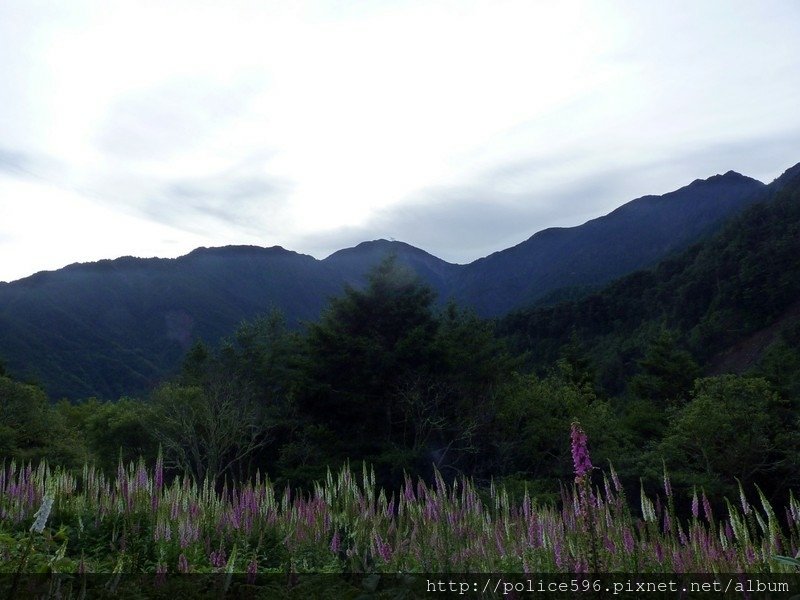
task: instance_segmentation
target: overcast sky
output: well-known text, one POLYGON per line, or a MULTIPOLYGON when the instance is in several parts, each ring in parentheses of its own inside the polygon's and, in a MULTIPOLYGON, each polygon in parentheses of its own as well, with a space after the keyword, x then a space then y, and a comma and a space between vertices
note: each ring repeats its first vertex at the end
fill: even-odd
POLYGON ((578 225, 641 195, 665 193, 702 178, 732 169, 767 182, 800 160, 800 1, 612 1, 362 2, 114 0, 2 0, 0 14, 0 282, 77 262, 128 255, 174 257, 200 246, 235 244, 279 245, 320 258, 366 239, 391 238, 405 241, 452 262, 466 262, 517 243, 545 227, 578 225))

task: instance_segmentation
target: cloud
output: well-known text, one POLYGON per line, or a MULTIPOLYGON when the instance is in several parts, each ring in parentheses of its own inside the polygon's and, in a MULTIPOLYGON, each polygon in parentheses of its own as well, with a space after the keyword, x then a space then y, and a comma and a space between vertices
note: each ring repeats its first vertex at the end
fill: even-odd
POLYGON ((682 153, 676 152, 672 160, 664 162, 674 168, 687 169, 701 169, 708 174, 702 177, 733 170, 767 183, 778 177, 782 172, 800 161, 800 128, 789 128, 783 131, 741 138, 707 142, 691 148, 684 148, 682 153))
POLYGON ((246 113, 249 102, 262 89, 263 81, 252 72, 237 75, 232 81, 226 82, 186 77, 170 80, 142 89, 131 91, 115 99, 102 119, 96 137, 97 147, 104 155, 124 160, 151 161, 163 160, 176 154, 189 153, 208 143, 246 113))
POLYGON ((609 197, 617 194, 620 188, 618 173, 600 174, 576 180, 559 189, 518 188, 514 191, 498 191, 497 173, 489 174, 485 185, 430 188, 420 192, 405 202, 380 211, 362 226, 343 228, 308 236, 298 241, 302 247, 316 254, 328 253, 367 239, 392 238, 407 242, 451 262, 468 262, 520 242, 541 229, 569 221, 580 221, 581 217, 598 209, 609 197))
POLYGON ((577 178, 560 188, 518 187, 513 191, 498 191, 498 182, 489 177, 490 185, 479 185, 460 188, 426 190, 411 203, 381 212, 373 226, 379 230, 395 231, 394 236, 420 246, 445 259, 454 261, 473 260, 497 250, 519 243, 537 231, 551 226, 580 221, 587 214, 597 211, 608 198, 619 193, 619 178, 617 173, 601 173, 581 178, 577 178))
POLYGON ((224 174, 203 178, 176 180, 165 183, 156 196, 145 202, 142 211, 159 222, 186 229, 214 227, 213 223, 239 228, 252 233, 263 232, 264 223, 275 217, 286 204, 288 187, 285 183, 260 174, 253 174, 233 176, 224 174))
POLYGON ((24 153, 0 148, 0 172, 13 175, 21 175, 26 176, 31 175, 31 165, 32 161, 30 156, 24 153))
POLYGON ((360 226, 341 228, 297 239, 299 247, 319 257, 372 238, 393 238, 407 242, 451 262, 468 262, 521 242, 540 230, 550 227, 576 226, 610 212, 622 204, 644 195, 669 193, 699 178, 706 178, 732 169, 768 183, 785 169, 800 161, 800 130, 777 134, 719 142, 698 143, 678 153, 663 152, 663 158, 654 155, 609 168, 597 151, 586 150, 571 157, 563 156, 544 159, 514 160, 495 165, 461 185, 425 188, 403 202, 382 210, 360 226))
MULTIPOLYGON (((422 2, 349 3, 344 11, 317 3, 130 3, 110 8, 101 0, 76 0, 68 5, 11 0, 0 2, 0 53, 6 57, 0 88, 0 187, 0 231, 13 231, 17 240, 34 239, 54 263, 74 241, 64 222, 77 213, 99 233, 109 228, 110 214, 120 214, 119 226, 92 246, 97 255, 138 252, 171 253, 181 244, 274 243, 319 256, 376 236, 401 239, 455 262, 466 262, 522 241, 544 227, 577 225, 641 195, 666 193, 695 179, 733 169, 766 182, 800 159, 798 63, 797 3, 700 3, 684 0, 655 9, 626 2, 584 3, 477 2, 458 7, 422 2), (30 220, 55 215, 59 221, 45 234, 31 232, 30 220), (130 236, 131 221, 142 227, 130 236)), ((31 251, 8 250, 9 263, 31 251)))
POLYGON ((0 147, 0 174, 6 175, 18 178, 34 178, 49 181, 54 181, 58 179, 61 171, 59 164, 53 159, 43 155, 23 150, 0 147))

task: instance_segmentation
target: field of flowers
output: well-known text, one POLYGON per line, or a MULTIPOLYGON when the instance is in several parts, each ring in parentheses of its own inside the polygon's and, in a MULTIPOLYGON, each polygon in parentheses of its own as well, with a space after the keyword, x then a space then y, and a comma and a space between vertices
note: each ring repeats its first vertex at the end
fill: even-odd
POLYGON ((800 503, 791 495, 784 514, 778 516, 760 491, 754 489, 752 505, 744 493, 721 514, 715 514, 702 491, 685 500, 688 518, 679 519, 669 480, 665 475, 663 493, 649 499, 643 494, 635 506, 629 501, 613 469, 606 475, 591 465, 583 432, 575 423, 572 433, 576 480, 564 488, 559 506, 539 504, 526 495, 516 504, 501 486, 479 491, 468 479, 447 485, 439 475, 431 485, 409 479, 395 495, 376 489, 374 476, 367 467, 355 472, 348 468, 329 475, 308 494, 278 488, 260 475, 245 485, 216 491, 208 481, 199 484, 181 476, 166 484, 160 459, 151 471, 144 463, 121 465, 111 478, 87 465, 79 476, 42 464, 4 464, 0 472, 0 574, 31 573, 150 573, 156 577, 187 573, 241 574, 242 579, 253 583, 260 574, 279 573, 290 579, 304 573, 604 573, 763 573, 795 571, 795 566, 774 556, 796 554, 800 543, 800 503))

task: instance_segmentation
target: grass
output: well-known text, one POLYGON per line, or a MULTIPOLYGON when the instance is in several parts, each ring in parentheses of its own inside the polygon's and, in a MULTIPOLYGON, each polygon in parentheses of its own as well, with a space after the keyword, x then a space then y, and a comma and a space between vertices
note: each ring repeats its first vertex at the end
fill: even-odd
POLYGON ((563 487, 558 505, 538 503, 527 494, 515 504, 505 489, 494 485, 481 492, 466 478, 447 485, 438 474, 431 485, 407 478, 401 489, 390 495, 376 488, 374 475, 366 466, 359 472, 346 468, 318 483, 310 494, 279 488, 261 475, 244 485, 214 490, 208 481, 199 484, 180 476, 165 484, 160 461, 150 470, 141 462, 120 466, 112 477, 86 465, 78 476, 47 464, 3 464, 0 470, 0 572, 89 573, 240 573, 252 576, 264 573, 410 573, 512 572, 517 573, 595 572, 660 573, 761 573, 797 571, 791 563, 774 559, 779 555, 796 555, 800 541, 800 505, 792 494, 780 518, 757 488, 752 496, 759 501, 751 505, 743 493, 737 503, 727 502, 726 514, 714 515, 703 492, 682 500, 691 516, 680 519, 667 476, 662 494, 630 503, 612 468, 607 475, 595 469, 563 487), (41 533, 30 530, 46 495, 54 501, 41 533))

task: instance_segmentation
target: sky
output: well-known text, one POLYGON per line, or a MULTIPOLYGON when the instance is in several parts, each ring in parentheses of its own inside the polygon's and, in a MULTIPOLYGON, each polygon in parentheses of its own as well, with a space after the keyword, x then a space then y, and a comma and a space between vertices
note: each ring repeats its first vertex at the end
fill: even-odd
POLYGON ((769 182, 800 160, 800 3, 795 0, 587 1, 360 1, 3 0, 0 13, 0 282, 75 263, 124 256, 178 257, 197 247, 234 244, 277 245, 319 258, 362 241, 381 238, 403 240, 451 262, 465 263, 520 242, 546 227, 579 225, 641 195, 666 193, 698 179, 732 170, 769 182))

